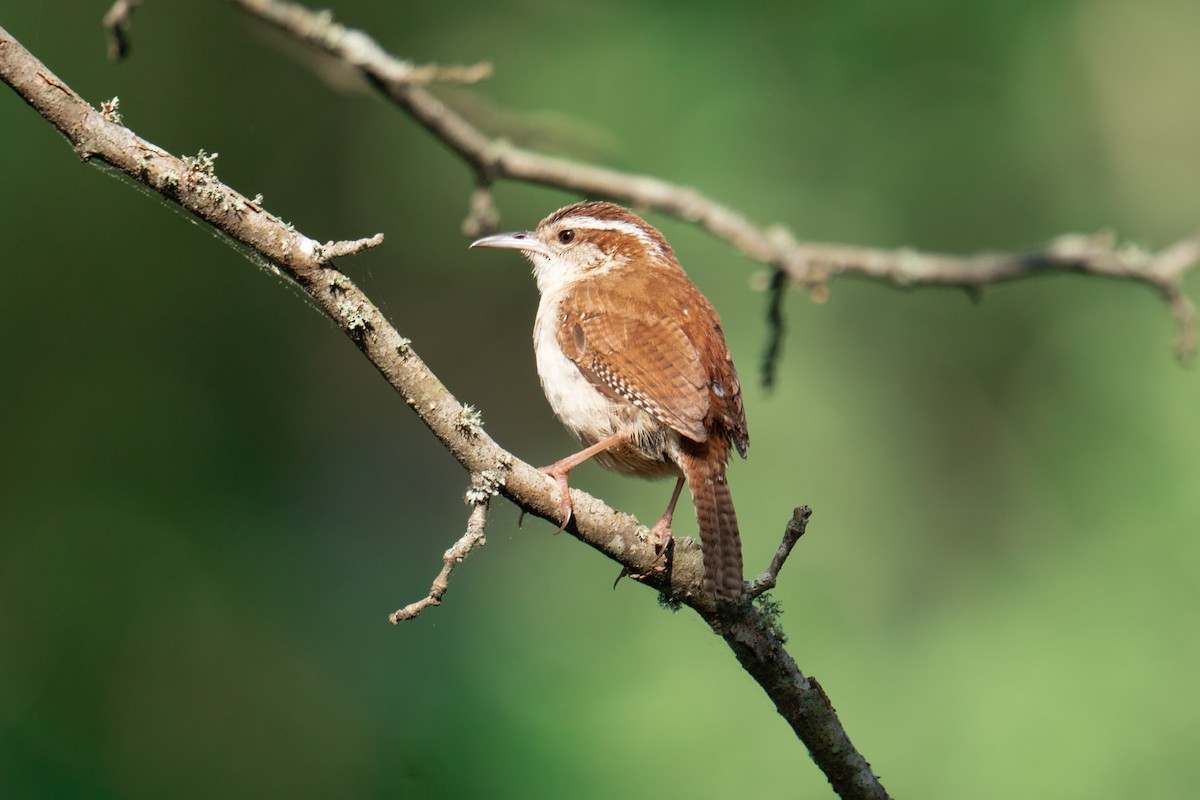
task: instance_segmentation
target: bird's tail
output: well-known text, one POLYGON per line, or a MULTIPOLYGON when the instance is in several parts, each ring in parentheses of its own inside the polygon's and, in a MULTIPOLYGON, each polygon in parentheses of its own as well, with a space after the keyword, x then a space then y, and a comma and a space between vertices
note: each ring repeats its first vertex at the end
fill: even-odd
POLYGON ((682 464, 692 496, 703 549, 704 589, 718 601, 741 602, 744 597, 743 565, 739 529, 731 494, 727 483, 725 454, 691 454, 684 450, 682 464))

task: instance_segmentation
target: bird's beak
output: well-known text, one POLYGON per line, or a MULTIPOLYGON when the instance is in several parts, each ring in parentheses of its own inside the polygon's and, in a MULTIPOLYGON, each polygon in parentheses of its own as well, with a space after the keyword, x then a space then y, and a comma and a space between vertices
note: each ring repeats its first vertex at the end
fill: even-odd
POLYGON ((515 249, 530 254, 536 253, 548 257, 552 255, 548 247, 536 237, 532 231, 513 232, 496 234, 481 238, 471 243, 470 248, 481 247, 487 247, 505 249, 515 249))

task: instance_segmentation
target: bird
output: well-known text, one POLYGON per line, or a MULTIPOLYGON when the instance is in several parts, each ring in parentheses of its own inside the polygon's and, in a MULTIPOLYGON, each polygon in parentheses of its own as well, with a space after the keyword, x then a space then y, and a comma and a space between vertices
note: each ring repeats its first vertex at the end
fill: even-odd
POLYGON ((740 532, 727 477, 727 465, 734 447, 744 459, 749 441, 741 387, 717 312, 684 271, 663 234, 632 211, 607 201, 582 201, 554 211, 532 230, 493 234, 473 241, 471 248, 515 249, 529 259, 540 296, 533 334, 537 372, 552 411, 585 448, 542 469, 559 490, 562 531, 572 515, 568 476, 573 467, 591 458, 609 469, 644 478, 677 477, 669 506, 652 529, 661 554, 671 539, 673 514, 685 482, 690 488, 703 550, 703 588, 716 602, 739 603, 745 598, 740 532))

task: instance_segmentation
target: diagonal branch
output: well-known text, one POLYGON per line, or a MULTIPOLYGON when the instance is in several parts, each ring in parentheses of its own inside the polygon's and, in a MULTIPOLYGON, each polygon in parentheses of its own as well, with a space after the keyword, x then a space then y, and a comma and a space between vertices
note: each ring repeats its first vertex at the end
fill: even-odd
POLYGON ((473 83, 490 78, 492 66, 485 62, 465 66, 419 65, 391 56, 369 36, 362 32, 339 25, 328 11, 314 12, 300 5, 247 0, 241 3, 246 9, 306 42, 322 49, 351 66, 371 75, 373 79, 391 86, 398 86, 439 82, 473 83))
MULTIPOLYGON (((611 197, 644 209, 654 209, 694 223, 725 240, 753 259, 771 266, 801 286, 815 289, 842 275, 862 277, 903 287, 946 286, 975 291, 986 285, 1064 272, 1123 279, 1147 284, 1165 298, 1177 324, 1176 351, 1181 360, 1191 359, 1196 349, 1197 313, 1182 287, 1185 275, 1200 262, 1200 235, 1186 239, 1155 255, 1130 247, 1117 248, 1112 236, 1068 234, 1030 252, 954 256, 923 253, 908 249, 889 250, 798 241, 787 228, 758 226, 738 211, 694 189, 652 177, 621 172, 535 153, 486 134, 423 87, 401 76, 405 62, 390 55, 364 33, 333 25, 326 12, 314 12, 286 0, 231 0, 243 9, 360 70, 372 83, 472 167, 481 186, 506 179, 559 188, 584 195, 611 197), (344 44, 352 33, 354 41, 370 43, 350 53, 344 44)), ((764 371, 769 379, 778 353, 783 329, 776 323, 764 371)), ((772 319, 781 323, 776 300, 772 319)))
MULTIPOLYGON (((558 502, 541 473, 502 450, 477 424, 464 424, 471 417, 353 282, 333 266, 324 253, 340 246, 321 246, 216 179, 210 157, 179 159, 94 110, 0 28, 0 77, 66 136, 81 157, 102 160, 184 208, 248 248, 307 292, 361 349, 455 457, 473 474, 491 470, 504 474, 500 491, 526 510, 548 519, 557 514, 558 502)), ((754 673, 829 776, 855 775, 856 786, 865 774, 878 791, 873 794, 849 794, 844 796, 884 796, 865 762, 850 744, 830 705, 813 682, 801 673, 766 626, 756 624, 753 609, 725 632, 741 661, 754 665, 754 673), (835 746, 826 747, 818 734, 825 736, 830 729, 837 732, 835 746), (795 702, 817 704, 806 711, 795 702)), ((648 573, 656 558, 637 522, 575 489, 575 519, 569 529, 582 540, 632 570, 648 573)), ((679 548, 671 576, 653 574, 645 582, 689 604, 710 622, 719 623, 708 596, 697 590, 701 569, 699 550, 692 545, 679 548)))
MULTIPOLYGON (((363 241, 322 246, 215 178, 212 155, 181 159, 146 141, 108 116, 92 108, 4 30, 0 27, 0 78, 66 137, 81 158, 102 161, 183 208, 245 248, 302 289, 342 329, 458 461, 474 476, 491 470, 495 489, 525 510, 547 519, 556 519, 559 506, 553 487, 543 474, 505 451, 484 432, 476 411, 459 403, 361 290, 329 260, 326 250, 357 249, 363 241)), ((699 590, 702 569, 700 549, 689 540, 678 540, 671 574, 651 572, 658 558, 646 538, 646 529, 630 517, 577 490, 573 490, 574 514, 567 531, 635 573, 649 573, 645 583, 694 609, 724 638, 748 673, 760 684, 842 798, 883 798, 888 797, 864 757, 855 749, 818 682, 802 673, 785 649, 778 629, 753 605, 718 613, 707 594, 699 590)))

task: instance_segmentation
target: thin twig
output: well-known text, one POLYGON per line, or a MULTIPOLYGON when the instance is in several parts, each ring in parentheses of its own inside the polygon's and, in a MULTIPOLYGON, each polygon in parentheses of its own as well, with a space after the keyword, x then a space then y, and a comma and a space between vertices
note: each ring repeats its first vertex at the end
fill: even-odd
POLYGON ((460 539, 443 554, 443 567, 433 581, 428 595, 420 600, 413 602, 389 615, 389 621, 394 625, 414 618, 428 607, 441 604, 441 600, 448 588, 449 578, 455 567, 465 559, 474 548, 486 545, 485 531, 488 501, 484 500, 473 506, 468 522, 466 531, 460 539))
POLYGON ((134 11, 142 4, 142 0, 116 0, 102 19, 102 25, 108 32, 107 57, 113 61, 119 61, 129 54, 130 44, 128 31, 131 25, 134 11))
POLYGON ((782 351, 782 345, 786 332, 786 325, 784 311, 784 303, 787 292, 788 282, 785 274, 782 269, 777 269, 772 272, 768 289, 767 321, 768 325, 768 342, 764 352, 761 370, 763 388, 769 390, 774 388, 777 365, 782 351))
POLYGON ((766 571, 762 575, 749 583, 748 590, 749 596, 753 599, 774 588, 777 583, 778 576, 793 548, 804 534, 812 512, 809 506, 805 505, 794 509, 793 516, 786 525, 784 535, 780 544, 766 571))
POLYGON ((384 236, 381 232, 371 237, 348 241, 331 241, 321 245, 321 253, 323 257, 330 259, 339 258, 356 254, 364 250, 379 246, 384 240, 384 236))
POLYGON ((465 235, 472 239, 495 231, 499 221, 499 215, 490 185, 481 183, 472 192, 470 199, 469 212, 462 224, 462 230, 465 235))

